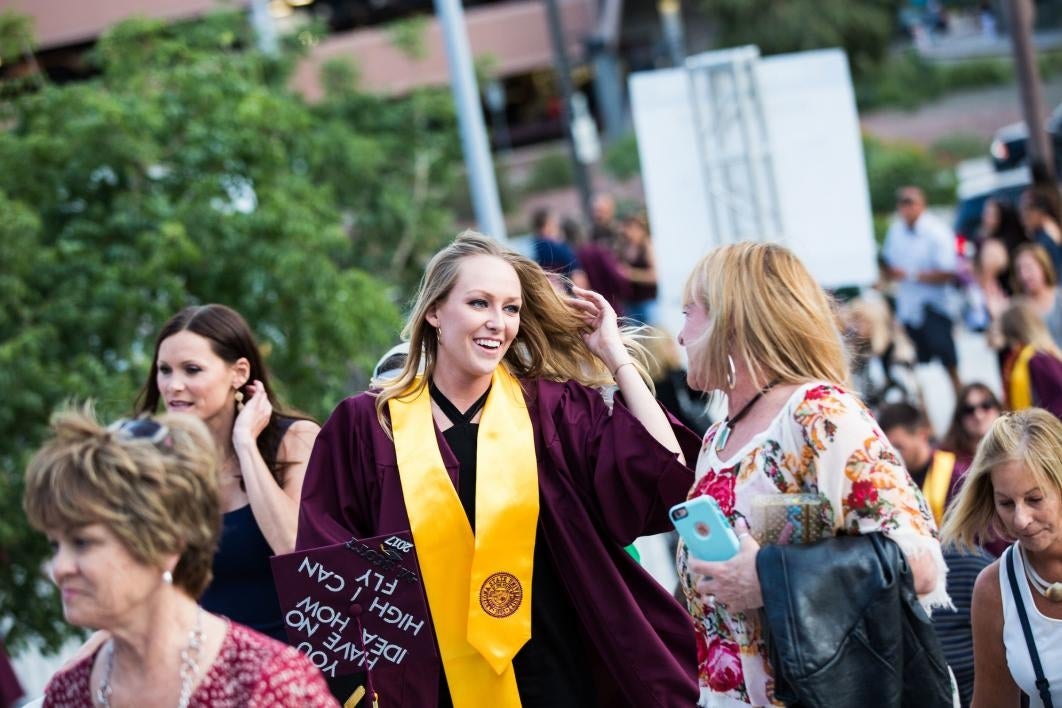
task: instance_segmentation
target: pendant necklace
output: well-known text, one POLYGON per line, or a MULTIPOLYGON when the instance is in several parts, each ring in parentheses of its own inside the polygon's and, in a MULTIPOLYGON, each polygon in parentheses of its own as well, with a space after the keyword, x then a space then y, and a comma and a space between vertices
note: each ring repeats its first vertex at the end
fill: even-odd
POLYGON ((1023 564, 1026 571, 1026 575, 1033 587, 1044 597, 1053 602, 1062 602, 1062 582, 1049 582, 1042 578, 1032 566, 1024 549, 1019 543, 1019 548, 1021 552, 1023 564))
MULTIPOLYGON (((201 606, 198 606, 195 625, 189 633, 188 643, 180 652, 181 663, 180 668, 181 685, 178 700, 178 708, 187 708, 191 700, 193 682, 199 671, 198 659, 203 639, 202 621, 204 612, 201 606)), ((113 692, 110 682, 114 664, 114 639, 107 644, 107 654, 99 686, 96 692, 96 702, 104 708, 111 708, 110 698, 113 692)))
POLYGON ((733 416, 727 416, 720 426, 715 438, 715 451, 718 453, 726 446, 734 426, 744 418, 749 413, 756 402, 780 382, 776 379, 770 383, 765 388, 760 390, 733 416))

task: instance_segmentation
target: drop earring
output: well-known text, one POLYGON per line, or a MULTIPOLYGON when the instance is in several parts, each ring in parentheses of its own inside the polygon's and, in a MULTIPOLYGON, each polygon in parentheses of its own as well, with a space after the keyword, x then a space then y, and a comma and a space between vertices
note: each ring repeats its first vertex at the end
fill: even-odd
POLYGON ((237 412, 243 411, 244 407, 244 395, 241 391, 237 389, 234 394, 235 404, 237 412))

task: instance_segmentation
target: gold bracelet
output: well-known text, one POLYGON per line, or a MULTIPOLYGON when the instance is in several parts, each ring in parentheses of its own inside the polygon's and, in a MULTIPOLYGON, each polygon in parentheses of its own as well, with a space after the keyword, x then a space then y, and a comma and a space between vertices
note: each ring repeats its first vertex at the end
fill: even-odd
POLYGON ((619 371, 619 370, 625 366, 629 365, 634 366, 634 361, 627 361, 617 366, 615 370, 611 372, 615 380, 617 376, 619 371))

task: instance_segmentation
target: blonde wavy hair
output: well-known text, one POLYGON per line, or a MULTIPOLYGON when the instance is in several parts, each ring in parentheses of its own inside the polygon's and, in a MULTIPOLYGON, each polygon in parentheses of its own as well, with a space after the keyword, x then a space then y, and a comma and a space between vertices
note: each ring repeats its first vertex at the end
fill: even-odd
MULTIPOLYGON (((566 303, 553 287, 546 274, 538 264, 488 237, 473 231, 465 231, 433 257, 427 266, 402 333, 402 339, 409 342, 409 355, 402 369, 395 377, 381 381, 375 404, 378 418, 385 430, 390 430, 385 414, 388 401, 401 395, 420 391, 433 376, 438 352, 437 331, 426 320, 430 308, 449 295, 457 279, 462 260, 471 256, 486 255, 497 257, 513 267, 520 282, 522 302, 519 331, 502 361, 516 377, 523 379, 543 378, 558 381, 574 380, 591 387, 607 386, 614 382, 612 374, 603 362, 590 351, 581 335, 590 331, 579 311, 566 303)), ((644 350, 625 328, 624 340, 644 378, 646 374, 644 350)))
POLYGON ((803 383, 820 380, 842 385, 849 384, 849 367, 846 349, 834 303, 791 250, 775 244, 758 242, 743 242, 716 248, 700 259, 685 284, 684 303, 697 302, 711 315, 712 323, 698 340, 687 345, 690 355, 689 368, 697 378, 707 382, 709 389, 726 390, 728 355, 740 355, 749 365, 755 386, 761 389, 771 381, 782 383, 803 383))
POLYGON ((946 511, 941 533, 945 542, 972 549, 991 532, 1004 537, 1009 536, 996 511, 991 472, 1001 465, 1016 461, 1023 463, 1040 485, 1054 489, 1057 494, 1062 495, 1062 423, 1052 414, 1040 408, 1031 408, 1002 415, 996 420, 978 446, 977 451, 956 498, 946 511))
POLYGON ((139 563, 160 566, 164 555, 179 554, 179 561, 173 572, 173 583, 193 598, 199 597, 212 579, 212 563, 221 528, 221 516, 217 474, 218 461, 214 443, 204 423, 189 414, 165 414, 152 419, 168 428, 168 436, 158 444, 139 438, 130 439, 99 425, 90 403, 80 408, 66 408, 55 413, 51 419, 52 437, 33 455, 26 472, 23 506, 30 524, 39 531, 70 529, 97 523, 106 526, 139 563))
POLYGON ((1062 352, 1055 343, 1043 319, 1035 310, 1029 301, 1023 298, 1015 298, 1007 309, 1000 317, 999 323, 1000 331, 1008 345, 1032 345, 1036 350, 1049 353, 1057 358, 1062 359, 1062 352))

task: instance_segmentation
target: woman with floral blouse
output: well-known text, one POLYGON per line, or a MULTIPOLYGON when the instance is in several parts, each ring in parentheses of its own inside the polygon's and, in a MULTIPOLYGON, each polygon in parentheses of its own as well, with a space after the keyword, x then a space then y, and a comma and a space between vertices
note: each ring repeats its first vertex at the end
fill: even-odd
POLYGON ((684 594, 697 628, 700 706, 779 705, 757 610, 764 604, 756 568, 757 541, 748 533, 755 498, 796 492, 817 496, 816 512, 826 533, 866 534, 880 531, 900 547, 912 570, 915 589, 926 607, 948 604, 944 580, 945 568, 934 523, 924 499, 889 442, 859 399, 845 389, 849 376, 843 341, 828 297, 789 249, 767 243, 741 243, 716 249, 698 262, 685 287, 685 323, 678 339, 689 354, 689 384, 697 390, 723 392, 727 398, 727 417, 710 428, 703 439, 690 498, 712 495, 738 533, 741 548, 733 559, 718 564, 696 560, 681 543, 676 557, 684 594))

